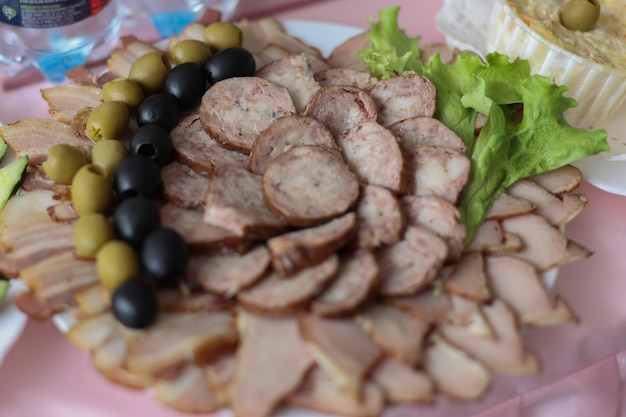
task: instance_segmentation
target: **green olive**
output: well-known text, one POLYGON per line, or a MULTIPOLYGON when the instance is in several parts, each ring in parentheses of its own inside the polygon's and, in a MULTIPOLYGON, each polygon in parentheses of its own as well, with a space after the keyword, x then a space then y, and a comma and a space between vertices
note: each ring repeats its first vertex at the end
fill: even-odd
POLYGON ((562 7, 560 19, 563 26, 570 30, 589 31, 594 27, 600 16, 600 5, 598 0, 570 0, 562 7))
POLYGON ((102 88, 103 101, 116 101, 124 103, 128 108, 133 109, 137 108, 144 98, 144 94, 142 89, 138 83, 128 78, 121 77, 105 83, 102 88))
POLYGON ((139 258, 134 248, 126 242, 119 240, 110 240, 102 246, 96 255, 96 269, 102 284, 105 288, 113 290, 130 279, 139 277, 140 269, 139 258))
POLYGON ((82 152, 75 148, 64 144, 58 144, 49 148, 47 159, 42 165, 44 171, 48 177, 57 183, 62 184, 71 184, 74 176, 78 170, 89 162, 87 158, 82 152))
POLYGON ((128 108, 124 103, 117 101, 110 101, 102 103, 92 111, 87 120, 86 128, 88 136, 95 142, 104 139, 117 139, 123 136, 128 128, 130 120, 130 113, 128 108))
POLYGON ((73 235, 76 255, 82 258, 94 258, 99 249, 106 243, 115 237, 112 224, 103 214, 97 213, 86 213, 81 215, 75 224, 73 235))
POLYGON ((205 43, 215 52, 223 50, 232 47, 240 47, 242 43, 242 31, 235 24, 228 22, 216 22, 207 26, 204 31, 203 36, 205 43))
POLYGON ((163 52, 150 52, 139 57, 131 66, 128 78, 138 83, 141 87, 146 95, 152 94, 161 90, 171 68, 171 64, 163 52))
POLYGON ((91 212, 102 213, 108 209, 112 201, 113 187, 112 181, 106 174, 102 167, 92 164, 88 164, 79 169, 72 181, 71 194, 73 206, 77 213, 81 215, 91 212))
POLYGON ((193 39, 186 39, 178 42, 174 45, 171 51, 171 56, 176 64, 181 64, 189 62, 202 66, 207 62, 212 55, 210 47, 205 43, 201 41, 193 39))
POLYGON ((93 146, 91 153, 91 163, 102 168, 107 176, 112 177, 113 174, 118 165, 128 156, 128 150, 125 144, 118 140, 105 139, 98 142, 93 146))

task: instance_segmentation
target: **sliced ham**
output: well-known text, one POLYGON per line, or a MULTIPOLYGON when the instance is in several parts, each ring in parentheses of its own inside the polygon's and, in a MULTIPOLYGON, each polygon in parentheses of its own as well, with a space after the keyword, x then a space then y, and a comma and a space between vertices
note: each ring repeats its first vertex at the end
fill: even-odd
POLYGON ((200 118, 196 115, 190 115, 182 120, 170 133, 172 143, 178 158, 181 162, 198 172, 209 174, 218 166, 225 165, 235 165, 245 167, 248 165, 248 157, 244 154, 227 149, 221 146, 208 134, 202 129, 200 118))
POLYGON ((504 301, 512 308, 522 325, 549 325, 576 320, 574 314, 563 300, 557 297, 552 301, 535 268, 530 264, 522 260, 506 256, 488 256, 486 262, 486 271, 490 288, 494 296, 504 301))
POLYGON ((404 362, 414 365, 418 364, 421 359, 424 339, 430 328, 429 322, 395 307, 382 304, 377 304, 367 307, 357 314, 356 319, 363 329, 373 338, 376 343, 390 355, 404 362))
POLYGON ((209 186, 209 177, 198 172, 186 165, 177 162, 173 162, 161 168, 161 176, 163 187, 163 193, 166 200, 184 208, 193 209, 203 209, 209 186))
POLYGON ((524 244, 519 235, 513 233, 509 233, 503 230, 501 223, 497 220, 485 220, 478 228, 474 236, 467 249, 473 251, 496 252, 518 252, 522 249, 524 244))
POLYGON ((42 96, 48 105, 50 115, 56 120, 66 124, 70 124, 78 112, 85 108, 95 108, 102 102, 102 89, 92 84, 80 83, 73 84, 64 84, 46 88, 41 90, 42 96))
POLYGON ((315 78, 322 87, 330 85, 347 85, 359 88, 368 93, 370 93, 376 85, 377 79, 373 77, 367 72, 357 70, 349 68, 330 68, 323 71, 315 73, 315 78))
POLYGON ((382 353, 380 349, 358 325, 351 318, 341 319, 331 319, 303 313, 300 318, 300 330, 309 347, 318 365, 331 375, 339 389, 356 399, 361 398, 362 389, 366 375, 379 359, 382 353))
POLYGON ((206 200, 203 219, 206 223, 224 228, 243 238, 251 235, 266 238, 277 234, 284 230, 287 225, 285 221, 266 206, 263 193, 263 181, 260 175, 252 173, 245 168, 229 165, 216 167, 212 175, 206 200))
POLYGON ((453 308, 451 299, 447 293, 439 292, 432 290, 425 290, 418 294, 412 296, 394 297, 387 299, 391 304, 423 320, 430 322, 438 322, 446 320, 453 308))
POLYGON ((264 245, 259 245, 243 255, 218 254, 208 255, 196 255, 191 257, 187 275, 190 280, 199 284, 207 290, 230 297, 236 294, 241 290, 252 285, 261 279, 270 263, 270 253, 264 245))
POLYGON ((322 291, 333 279, 339 267, 338 257, 334 255, 318 265, 305 269, 286 279, 280 277, 275 273, 271 273, 251 288, 241 291, 237 295, 237 301, 246 308, 250 310, 273 314, 284 314, 292 312, 305 305, 322 291))
POLYGON ((334 85, 330 85, 321 88, 311 100, 304 111, 303 115, 315 118, 324 124, 330 131, 332 135, 336 137, 340 134, 353 128, 364 122, 377 120, 377 112, 376 105, 372 98, 364 91, 358 88, 350 86, 334 85))
POLYGON ((444 286, 445 290, 451 293, 478 301, 485 301, 490 299, 491 295, 488 287, 484 270, 484 260, 482 252, 465 252, 454 269, 454 270, 444 282, 444 286))
POLYGON ((280 117, 296 113, 296 109, 287 89, 277 84, 258 77, 236 77, 217 82, 204 94, 200 108, 200 119, 205 130, 211 137, 223 146, 229 149, 248 154, 254 142, 259 135, 280 117))
POLYGON ((523 198, 517 197, 505 192, 503 192, 494 202, 487 215, 486 220, 491 220, 495 219, 498 220, 530 213, 535 210, 535 206, 529 201, 523 198))
POLYGON ((399 145, 392 133, 376 122, 364 122, 349 130, 337 136, 337 141, 342 151, 343 156, 351 170, 358 176, 362 183, 377 185, 387 188, 397 193, 402 193, 406 191, 408 184, 408 177, 403 155, 399 145))
POLYGON ((530 177, 529 179, 537 183, 551 193, 559 195, 573 190, 579 185, 583 178, 580 170, 572 165, 567 165, 560 168, 540 174, 530 177))
POLYGON ((265 203, 276 213, 287 220, 290 224, 298 226, 306 226, 322 222, 343 214, 355 204, 359 194, 359 184, 357 176, 352 173, 338 152, 323 147, 306 145, 297 146, 274 158, 268 165, 262 177, 262 193, 265 203))
POLYGON ((174 378, 166 378, 157 379, 153 386, 154 394, 157 400, 163 404, 185 413, 210 413, 218 410, 221 405, 218 399, 209 391, 209 382, 207 378, 206 373, 200 366, 190 364, 183 367, 174 378))
POLYGON ((378 82, 372 91, 371 95, 377 107, 378 113, 378 120, 383 126, 388 127, 399 121, 409 118, 423 116, 432 117, 435 112, 437 91, 433 83, 427 78, 412 72, 407 72, 401 75, 394 76, 378 82))
POLYGON ((367 71, 367 66, 363 60, 357 56, 357 52, 365 48, 370 46, 370 40, 368 39, 367 32, 362 33, 350 38, 334 48, 329 57, 328 60, 329 65, 334 68, 350 68, 363 71, 367 71))
POLYGON ((433 233, 419 227, 408 226, 403 240, 391 246, 383 248, 379 253, 379 266, 382 279, 380 291, 383 295, 392 296, 410 295, 415 294, 427 286, 433 281, 447 256, 447 247, 444 241, 433 233))
POLYGON ((335 253, 350 241, 356 230, 356 217, 354 213, 348 213, 325 224, 288 233, 269 239, 267 243, 271 256, 271 260, 274 271, 282 277, 288 277, 309 266, 317 264, 335 253))
POLYGON ((374 368, 371 374, 371 380, 383 390, 387 403, 391 404, 416 403, 429 403, 433 401, 434 391, 433 383, 425 373, 416 369, 405 363, 390 357, 386 357, 374 368))
POLYGON ((399 142, 403 149, 407 151, 415 146, 422 145, 430 145, 446 147, 461 153, 465 153, 466 147, 461 138, 444 124, 433 117, 418 116, 399 121, 389 126, 389 129, 399 142))
POLYGON ((337 275, 329 287, 312 302, 311 309, 314 313, 324 316, 336 316, 345 314, 353 311, 365 301, 374 290, 379 281, 378 265, 376 259, 372 253, 366 250, 358 250, 342 257, 337 275))
POLYGON ((292 99, 298 114, 302 112, 312 97, 316 94, 320 87, 319 83, 315 80, 313 71, 305 55, 303 54, 291 54, 286 57, 280 59, 269 64, 257 71, 256 76, 275 83, 287 89, 292 99))
POLYGON ((274 318, 259 316, 240 310, 238 314, 237 325, 242 340, 237 352, 234 378, 231 391, 231 404, 236 417, 269 417, 277 405, 294 392, 304 379, 307 371, 314 365, 313 359, 300 335, 297 316, 274 318))
POLYGON ((483 395, 491 383, 491 375, 485 366, 480 362, 472 358, 465 352, 455 347, 437 333, 433 333, 430 338, 424 356, 423 367, 432 378, 438 390, 454 398, 468 401, 475 400, 483 395))
POLYGON ((364 185, 361 189, 360 196, 356 208, 356 212, 358 223, 358 229, 356 239, 356 246, 362 248, 375 248, 380 246, 393 244, 401 240, 404 227, 404 218, 402 209, 399 201, 393 193, 386 188, 375 185, 364 185))

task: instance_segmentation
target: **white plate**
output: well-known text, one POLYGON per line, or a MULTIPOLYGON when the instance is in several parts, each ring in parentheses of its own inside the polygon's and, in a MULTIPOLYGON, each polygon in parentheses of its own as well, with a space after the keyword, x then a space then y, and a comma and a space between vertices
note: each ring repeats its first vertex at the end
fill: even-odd
MULTIPOLYGON (((585 180, 599 188, 608 192, 626 196, 626 116, 626 103, 611 118, 600 123, 594 127, 606 129, 608 133, 611 153, 597 155, 572 163, 582 171, 585 180)), ((481 54, 485 54, 487 23, 490 17, 493 0, 445 0, 444 5, 436 17, 437 28, 446 36, 446 42, 463 49, 470 49, 481 54), (484 22, 485 24, 478 24, 474 22, 484 22)))

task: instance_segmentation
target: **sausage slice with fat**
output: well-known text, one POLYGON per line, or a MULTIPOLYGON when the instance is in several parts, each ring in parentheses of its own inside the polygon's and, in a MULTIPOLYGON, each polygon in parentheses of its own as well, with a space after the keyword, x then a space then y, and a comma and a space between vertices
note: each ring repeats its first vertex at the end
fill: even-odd
POLYGON ((446 147, 465 154, 466 147, 461 138, 453 131, 440 121, 432 117, 422 117, 418 116, 396 122, 388 128, 400 143, 403 149, 408 150, 417 145, 433 145, 446 147))
POLYGON ((356 211, 358 222, 358 228, 356 240, 356 246, 362 248, 375 248, 384 245, 391 245, 401 240, 404 227, 404 218, 401 205, 397 198, 392 192, 385 188, 374 185, 366 185, 362 187, 360 196, 357 204, 356 211))

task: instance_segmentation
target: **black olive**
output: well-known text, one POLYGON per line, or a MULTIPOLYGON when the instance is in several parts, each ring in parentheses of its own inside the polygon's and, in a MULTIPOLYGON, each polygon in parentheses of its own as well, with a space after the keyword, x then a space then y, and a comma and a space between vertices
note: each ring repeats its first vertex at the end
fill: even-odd
POLYGON ((250 52, 243 48, 237 47, 233 47, 222 50, 211 58, 209 60, 205 66, 205 70, 207 71, 210 83, 213 84, 217 82, 228 78, 254 76, 256 68, 254 57, 250 52))
POLYGON ((142 196, 135 196, 122 201, 116 209, 114 213, 114 222, 117 235, 119 238, 127 242, 136 248, 139 248, 147 235, 160 226, 160 214, 159 209, 154 201, 142 196))
POLYGON ((142 195, 148 197, 152 197, 160 190, 161 184, 161 177, 159 167, 155 161, 148 156, 142 155, 130 155, 121 162, 116 169, 114 175, 114 189, 117 195, 121 198, 125 198, 136 195, 142 195))
POLYGON ((165 82, 165 91, 176 98, 181 104, 183 108, 188 108, 198 103, 208 86, 207 81, 206 72, 200 67, 193 63, 189 62, 178 65, 171 70, 165 82))
POLYGON ((111 309, 116 319, 124 325, 131 328, 138 329, 146 328, 155 322, 158 315, 158 303, 156 295, 153 289, 148 285, 139 279, 134 278, 125 282, 114 291, 111 298, 111 309))
POLYGON ((147 156, 156 162, 159 166, 163 166, 173 161, 173 147, 170 135, 168 131, 160 125, 149 124, 143 126, 138 129, 131 139, 130 144, 130 153, 134 155, 142 155, 147 156))
POLYGON ((177 232, 171 229, 165 228, 159 228, 151 232, 145 239, 141 251, 141 258, 143 267, 146 274, 159 286, 171 286, 177 284, 185 275, 189 257, 187 244, 182 236, 177 232))
POLYGON ((181 115, 181 106, 177 99, 169 94, 165 93, 159 93, 146 98, 139 106, 137 110, 137 122, 139 126, 147 124, 157 124, 162 126, 169 131, 177 125, 181 115))

